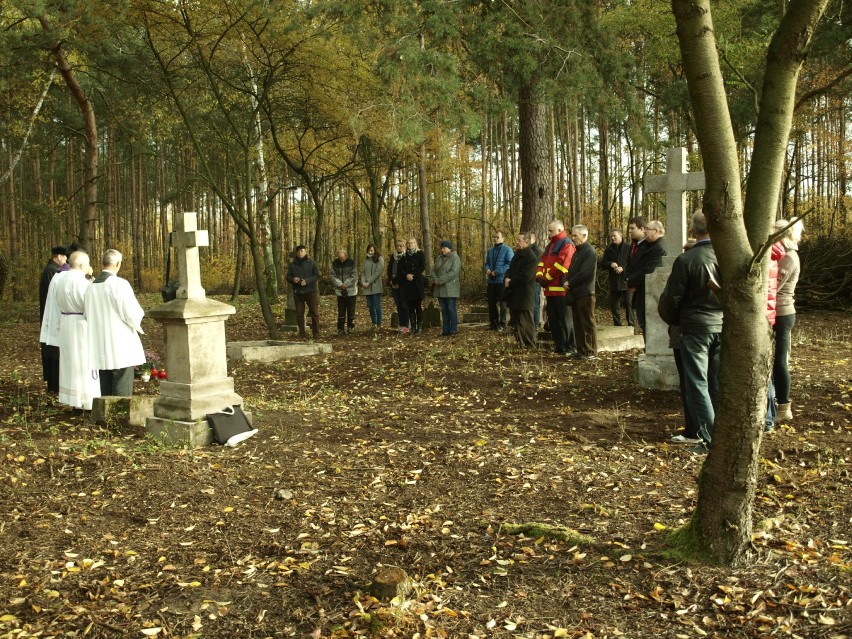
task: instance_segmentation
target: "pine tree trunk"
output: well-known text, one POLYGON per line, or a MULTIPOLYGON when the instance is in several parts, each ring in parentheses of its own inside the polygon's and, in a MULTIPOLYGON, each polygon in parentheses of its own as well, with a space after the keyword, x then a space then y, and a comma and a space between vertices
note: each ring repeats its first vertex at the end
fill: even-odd
POLYGON ((550 144, 548 137, 548 125, 547 108, 533 84, 527 84, 519 90, 519 154, 521 174, 521 183, 522 211, 521 228, 541 232, 553 218, 553 177, 550 171, 551 163, 549 156, 550 144))

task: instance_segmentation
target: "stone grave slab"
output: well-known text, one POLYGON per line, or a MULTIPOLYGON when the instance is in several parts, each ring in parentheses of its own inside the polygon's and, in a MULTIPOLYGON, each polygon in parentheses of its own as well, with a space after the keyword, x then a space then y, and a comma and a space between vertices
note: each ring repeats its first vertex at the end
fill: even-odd
MULTIPOLYGON (((598 353, 605 352, 620 352, 635 349, 642 349, 644 345, 642 335, 635 335, 633 327, 629 326, 597 326, 597 347, 598 353)), ((539 343, 544 344, 552 344, 552 339, 551 334, 547 331, 539 331, 538 336, 539 343)))
POLYGON ((235 342, 228 342, 226 349, 228 360, 237 361, 269 363, 299 357, 310 356, 325 353, 331 353, 333 349, 330 343, 319 343, 276 340, 259 340, 257 341, 235 342))
POLYGON ((476 323, 486 324, 490 323, 488 307, 472 307, 470 311, 463 314, 461 321, 463 323, 476 323))

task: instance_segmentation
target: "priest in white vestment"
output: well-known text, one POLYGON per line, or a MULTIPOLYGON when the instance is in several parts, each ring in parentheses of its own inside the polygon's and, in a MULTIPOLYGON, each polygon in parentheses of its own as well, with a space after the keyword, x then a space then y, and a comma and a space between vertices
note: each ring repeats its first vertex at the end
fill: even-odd
POLYGON ((94 397, 100 397, 98 373, 89 363, 87 324, 84 315, 84 300, 86 291, 91 284, 85 276, 91 272, 88 255, 83 251, 75 251, 68 259, 69 270, 56 275, 50 284, 40 340, 47 344, 60 346, 59 401, 75 408, 91 410, 94 397))
POLYGON ((141 323, 144 313, 128 281, 117 276, 122 262, 122 255, 118 250, 108 249, 102 259, 103 270, 95 279, 85 294, 85 317, 87 321, 90 365, 98 369, 101 396, 131 396, 133 387, 134 367, 145 362, 144 350, 139 336, 142 332, 141 323))

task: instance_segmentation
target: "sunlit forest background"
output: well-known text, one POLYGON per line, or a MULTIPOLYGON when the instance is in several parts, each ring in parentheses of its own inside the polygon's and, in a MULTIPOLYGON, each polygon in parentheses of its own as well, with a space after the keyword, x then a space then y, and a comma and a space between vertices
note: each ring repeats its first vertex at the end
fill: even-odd
MULTIPOLYGON (((13 0, 0 7, 0 238, 6 299, 32 299, 51 245, 78 243, 96 255, 109 246, 125 253, 124 274, 137 290, 155 291, 165 282, 169 232, 175 212, 197 211, 200 228, 210 229, 210 247, 202 251, 207 292, 261 294, 274 302, 283 289, 280 279, 294 246, 302 243, 325 270, 339 247, 347 248, 360 265, 369 242, 388 254, 396 237, 417 237, 430 259, 441 239, 452 239, 463 259, 466 291, 474 291, 481 278, 482 255, 495 228, 505 230, 510 242, 521 229, 541 232, 552 217, 590 226, 592 242, 602 250, 609 232, 637 214, 667 222, 665 196, 643 192, 644 176, 663 172, 668 147, 687 147, 691 170, 701 170, 670 6, 655 0, 542 0, 535 2, 364 0, 209 0, 203 3, 184 0, 13 0)), ((834 2, 802 74, 778 217, 806 215, 801 294, 806 304, 832 306, 852 298, 852 263, 849 131, 852 6, 834 2)), ((763 57, 781 10, 775 0, 733 0, 713 7, 742 165, 747 173, 763 57)), ((691 206, 700 206, 700 194, 691 195, 691 206)))

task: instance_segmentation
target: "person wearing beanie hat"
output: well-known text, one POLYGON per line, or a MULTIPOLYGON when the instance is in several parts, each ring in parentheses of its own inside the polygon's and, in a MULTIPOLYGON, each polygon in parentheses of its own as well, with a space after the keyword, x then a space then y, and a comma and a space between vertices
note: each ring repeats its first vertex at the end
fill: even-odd
POLYGON ((460 258, 453 248, 452 242, 445 240, 440 243, 440 255, 436 258, 432 274, 432 286, 434 294, 439 300, 442 318, 442 336, 451 336, 456 334, 458 325, 457 306, 457 301, 460 294, 460 284, 461 262, 460 258))
MULTIPOLYGON (((43 269, 39 285, 40 321, 43 321, 49 285, 53 278, 62 268, 66 264, 68 252, 64 246, 53 246, 51 250, 51 258, 43 269)), ((41 357, 43 372, 43 378, 47 385, 48 392, 59 393, 59 346, 50 346, 40 341, 41 357)))

